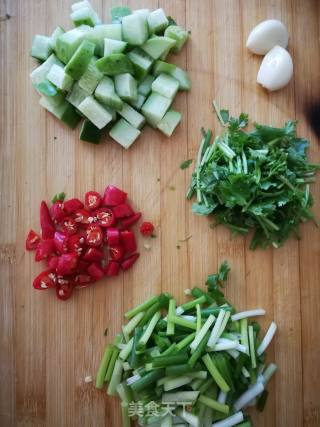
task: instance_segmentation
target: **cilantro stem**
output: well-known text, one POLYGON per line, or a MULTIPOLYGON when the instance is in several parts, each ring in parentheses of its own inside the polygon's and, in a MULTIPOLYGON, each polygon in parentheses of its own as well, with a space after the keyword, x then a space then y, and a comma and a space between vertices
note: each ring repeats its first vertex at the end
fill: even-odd
POLYGON ((221 115, 220 110, 217 104, 216 100, 212 100, 214 101, 212 103, 215 111, 219 120, 223 127, 226 127, 227 125, 224 121, 221 115))

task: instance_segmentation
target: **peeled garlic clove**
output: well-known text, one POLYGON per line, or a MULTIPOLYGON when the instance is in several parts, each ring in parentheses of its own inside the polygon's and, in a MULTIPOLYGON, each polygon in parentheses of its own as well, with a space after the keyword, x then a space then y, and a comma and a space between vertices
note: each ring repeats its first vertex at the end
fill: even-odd
POLYGON ((282 46, 276 46, 270 50, 264 58, 261 64, 257 77, 257 82, 270 91, 274 91, 282 88, 288 84, 293 74, 293 64, 292 59, 289 53, 282 46))
POLYGON ((272 19, 270 20, 266 20, 257 25, 250 33, 248 37, 246 45, 249 50, 256 54, 260 55, 264 55, 271 49, 275 46, 278 45, 284 48, 288 47, 288 39, 289 37, 287 29, 281 21, 272 19))

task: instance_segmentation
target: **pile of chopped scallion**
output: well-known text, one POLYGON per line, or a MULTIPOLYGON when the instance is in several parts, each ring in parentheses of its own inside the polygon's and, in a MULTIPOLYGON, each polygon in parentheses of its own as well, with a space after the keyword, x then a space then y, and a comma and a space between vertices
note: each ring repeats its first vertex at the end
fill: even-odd
POLYGON ((122 327, 122 333, 116 336, 113 344, 108 344, 100 364, 96 380, 96 387, 101 389, 107 381, 109 396, 119 395, 121 402, 123 427, 131 426, 131 420, 138 420, 138 425, 156 427, 183 426, 202 427, 211 426, 220 427, 237 426, 248 427, 252 425, 250 418, 243 412, 247 407, 255 405, 262 412, 268 395, 267 384, 278 367, 273 363, 265 365, 265 352, 276 331, 276 325, 273 321, 263 339, 259 337, 260 325, 251 318, 265 314, 265 310, 259 309, 238 312, 225 298, 220 288, 226 280, 230 269, 225 261, 220 267, 219 272, 208 277, 206 291, 196 287, 186 292, 191 300, 179 306, 174 298, 166 293, 151 298, 126 313, 125 317, 129 322, 122 327))

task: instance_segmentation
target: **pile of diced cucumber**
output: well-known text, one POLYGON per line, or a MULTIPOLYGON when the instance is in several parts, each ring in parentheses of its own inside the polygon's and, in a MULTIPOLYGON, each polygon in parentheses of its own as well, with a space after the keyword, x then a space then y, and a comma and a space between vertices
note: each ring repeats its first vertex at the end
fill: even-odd
POLYGON ((30 76, 33 84, 41 96, 39 104, 71 128, 75 128, 84 116, 79 139, 98 144, 104 132, 108 132, 111 137, 125 148, 129 148, 140 135, 142 127, 147 123, 170 137, 181 120, 181 113, 170 108, 178 90, 190 90, 190 82, 186 72, 178 66, 164 61, 170 52, 179 53, 188 38, 188 32, 180 27, 160 9, 152 11, 145 9, 132 11, 127 7, 112 7, 111 12, 111 23, 103 24, 89 2, 85 0, 72 5, 71 19, 76 27, 66 32, 61 26, 56 28, 51 36, 35 35, 30 54, 42 63, 33 70, 30 76))

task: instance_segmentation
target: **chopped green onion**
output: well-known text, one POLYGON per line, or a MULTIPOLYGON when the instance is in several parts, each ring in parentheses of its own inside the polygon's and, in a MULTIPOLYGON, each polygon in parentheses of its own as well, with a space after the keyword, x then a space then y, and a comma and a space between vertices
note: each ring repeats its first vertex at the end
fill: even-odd
POLYGON ((138 343, 138 348, 144 348, 146 345, 152 334, 155 327, 161 316, 161 312, 159 311, 157 312, 156 312, 150 321, 150 322, 146 330, 145 330, 138 343))
POLYGON ((189 345, 193 340, 196 334, 196 332, 194 332, 189 335, 182 340, 177 343, 176 347, 177 351, 180 351, 189 345))
POLYGON ((266 369, 263 373, 264 381, 265 386, 266 386, 270 379, 276 371, 277 369, 277 365, 273 363, 270 363, 266 369))
POLYGON ((216 422, 212 424, 212 427, 231 427, 236 425, 243 421, 244 417, 242 412, 240 411, 233 415, 220 421, 216 422))
POLYGON ((247 318, 245 318, 240 320, 241 330, 241 343, 246 349, 246 354, 249 354, 249 350, 248 331, 248 323, 247 318))
POLYGON ((151 306, 158 301, 158 296, 154 296, 152 297, 143 303, 142 303, 134 308, 126 312, 124 315, 125 318, 130 319, 139 313, 145 311, 151 306))
POLYGON ((183 310, 183 312, 187 311, 195 307, 196 307, 197 304, 204 304, 206 301, 207 300, 205 296, 204 295, 200 296, 200 297, 193 300, 189 301, 181 306, 181 307, 183 310))
POLYGON ((200 344, 209 330, 211 326, 215 320, 215 317, 212 315, 210 315, 203 326, 202 326, 201 330, 197 333, 195 338, 193 342, 191 343, 190 348, 194 351, 200 344))
POLYGON ((191 356, 191 357, 188 362, 189 366, 193 368, 198 360, 202 355, 205 350, 210 334, 209 330, 204 337, 200 342, 198 346, 194 351, 191 356))
POLYGON ((153 368, 161 368, 169 366, 187 362, 188 358, 188 354, 175 354, 177 355, 161 356, 161 355, 155 358, 154 359, 152 363, 153 363, 153 368))
POLYGON ((168 316, 168 320, 176 324, 184 327, 190 329, 196 330, 197 327, 195 322, 190 321, 177 316, 168 316))
POLYGON ((232 315, 231 318, 232 321, 235 321, 250 317, 252 317, 261 316, 266 314, 266 311, 263 309, 256 309, 254 310, 249 310, 237 313, 232 315))
POLYGON ((181 377, 171 378, 167 378, 164 382, 164 390, 167 391, 173 390, 182 386, 190 383, 192 380, 193 379, 188 376, 179 376, 181 377))
POLYGON ((110 381, 107 393, 111 396, 115 396, 117 393, 117 387, 121 382, 122 375, 123 369, 123 362, 119 359, 116 360, 116 361, 110 381))
POLYGON ((126 361, 130 354, 132 350, 134 338, 132 337, 124 346, 122 350, 120 351, 119 358, 124 361, 126 361))
POLYGON ((130 386, 133 392, 138 392, 153 384, 154 383, 164 375, 164 370, 162 369, 157 369, 147 374, 136 381, 132 384, 130 386))
POLYGON ((234 404, 234 408, 236 412, 240 410, 256 397, 262 393, 264 389, 264 385, 260 382, 258 382, 246 391, 238 398, 234 404))
POLYGON ((129 406, 128 402, 121 402, 121 406, 122 422, 122 427, 130 427, 131 425, 131 423, 129 415, 129 409, 128 411, 129 406))
POLYGON ((197 320, 196 324, 197 326, 196 333, 200 333, 199 332, 201 328, 202 323, 201 314, 201 309, 200 304, 197 304, 196 307, 197 320))
POLYGON ((209 355, 210 354, 206 354, 206 355, 202 357, 202 359, 212 377, 222 391, 226 392, 230 391, 230 388, 216 367, 212 359, 209 355))
POLYGON ((274 323, 276 322, 272 322, 265 336, 257 349, 257 355, 259 356, 263 353, 264 353, 266 349, 269 345, 276 331, 277 327, 278 326, 274 323))
POLYGON ((122 328, 123 334, 127 342, 129 341, 129 337, 130 335, 139 324, 142 319, 143 318, 145 313, 143 312, 139 312, 132 318, 131 319, 126 325, 122 326, 122 328))
POLYGON ((229 412, 229 406, 225 404, 220 403, 217 401, 213 399, 211 399, 204 395, 200 395, 198 399, 198 401, 211 408, 217 411, 227 415, 229 412))
POLYGON ((220 310, 219 314, 216 320, 215 324, 213 328, 209 339, 207 345, 209 349, 213 349, 219 337, 219 331, 220 333, 222 323, 226 312, 224 310, 220 310))
POLYGON ((199 393, 199 391, 177 391, 179 392, 169 393, 163 393, 162 398, 162 403, 181 403, 189 402, 191 403, 197 400, 199 393))
POLYGON ((110 381, 118 355, 119 355, 119 350, 115 347, 113 347, 112 352, 111 358, 109 363, 105 378, 105 381, 110 381))
MULTIPOLYGON (((169 304, 168 313, 168 317, 173 316, 175 315, 176 303, 175 299, 170 299, 169 304)), ((175 331, 175 325, 172 321, 168 320, 167 323, 167 335, 174 335, 175 331)))
POLYGON ((108 367, 110 361, 113 353, 113 346, 109 343, 106 348, 105 352, 101 361, 99 367, 96 379, 96 388, 100 389, 103 387, 108 367))
POLYGON ((257 365, 256 364, 256 358, 254 338, 254 331, 252 325, 248 326, 249 344, 251 361, 252 367, 253 368, 255 369, 257 365))

